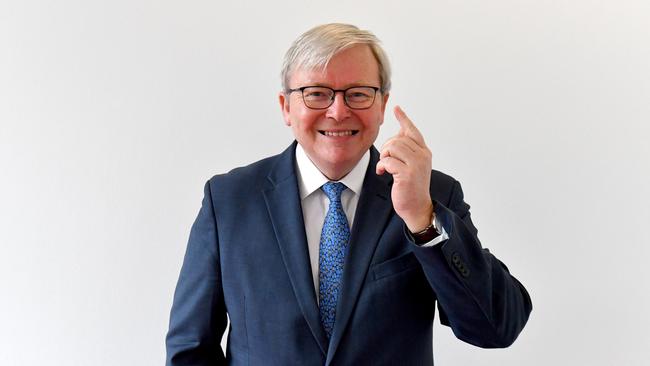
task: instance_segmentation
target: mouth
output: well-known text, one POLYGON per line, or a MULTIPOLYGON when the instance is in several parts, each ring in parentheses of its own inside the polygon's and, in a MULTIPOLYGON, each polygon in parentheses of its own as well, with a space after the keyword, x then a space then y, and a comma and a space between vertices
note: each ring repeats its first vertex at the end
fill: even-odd
POLYGON ((360 131, 358 130, 342 130, 334 131, 318 130, 318 132, 322 135, 330 137, 334 137, 351 136, 355 135, 360 131))

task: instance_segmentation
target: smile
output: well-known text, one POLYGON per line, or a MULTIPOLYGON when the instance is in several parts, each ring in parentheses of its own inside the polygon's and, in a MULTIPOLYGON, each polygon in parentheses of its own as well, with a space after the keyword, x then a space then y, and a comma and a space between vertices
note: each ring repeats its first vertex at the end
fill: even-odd
POLYGON ((335 131, 331 131, 319 130, 318 132, 323 135, 326 136, 334 137, 345 136, 349 136, 356 135, 359 131, 360 130, 355 130, 335 131))

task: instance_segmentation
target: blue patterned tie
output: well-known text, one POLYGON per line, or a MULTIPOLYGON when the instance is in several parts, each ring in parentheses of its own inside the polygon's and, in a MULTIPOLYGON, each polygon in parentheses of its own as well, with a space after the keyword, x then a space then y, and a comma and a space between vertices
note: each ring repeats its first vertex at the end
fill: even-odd
POLYGON ((325 218, 320 240, 319 255, 319 302, 320 318, 328 337, 330 339, 334 324, 344 262, 350 237, 350 228, 341 203, 341 192, 347 188, 343 183, 327 182, 321 188, 330 200, 328 211, 325 218))

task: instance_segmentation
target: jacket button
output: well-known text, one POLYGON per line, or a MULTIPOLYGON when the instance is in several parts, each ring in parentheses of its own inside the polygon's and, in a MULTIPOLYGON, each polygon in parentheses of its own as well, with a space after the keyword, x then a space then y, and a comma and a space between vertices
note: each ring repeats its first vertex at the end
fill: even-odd
POLYGON ((469 276, 470 272, 470 270, 466 268, 463 267, 462 271, 461 269, 461 275, 466 278, 469 276))
POLYGON ((454 252, 451 258, 454 265, 463 277, 468 277, 470 273, 470 270, 466 267, 465 263, 461 260, 460 255, 456 252, 454 252))

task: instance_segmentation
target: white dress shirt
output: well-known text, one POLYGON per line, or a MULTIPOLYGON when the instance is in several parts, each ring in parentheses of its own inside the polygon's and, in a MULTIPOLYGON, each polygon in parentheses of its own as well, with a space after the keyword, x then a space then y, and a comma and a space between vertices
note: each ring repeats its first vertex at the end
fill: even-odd
MULTIPOLYGON (((320 188, 324 184, 330 181, 314 164, 309 158, 300 144, 296 146, 296 169, 303 216, 307 241, 314 287, 318 300, 319 278, 319 248, 322 229, 329 205, 329 200, 325 194, 320 188)), ((366 152, 349 173, 338 181, 344 184, 347 188, 341 193, 341 201, 351 232, 353 226, 354 218, 365 176, 370 160, 370 150, 366 152)), ((436 218, 434 225, 441 234, 429 242, 420 246, 432 246, 448 238, 447 234, 436 218)))

